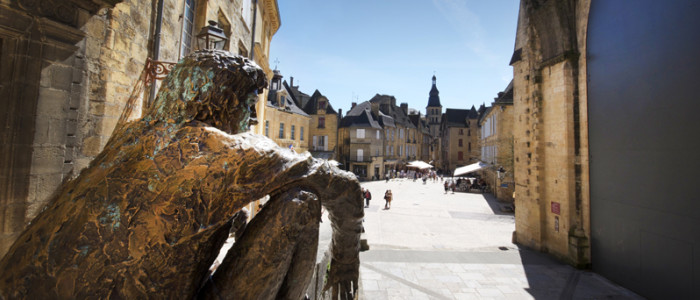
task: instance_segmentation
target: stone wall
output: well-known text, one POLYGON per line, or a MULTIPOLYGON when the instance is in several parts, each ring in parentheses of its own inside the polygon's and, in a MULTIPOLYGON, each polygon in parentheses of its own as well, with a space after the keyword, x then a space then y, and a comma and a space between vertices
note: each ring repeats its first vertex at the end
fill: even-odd
MULTIPOLYGON (((308 132, 310 120, 311 117, 289 112, 269 105, 266 109, 267 117, 269 122, 269 137, 282 147, 288 147, 292 144, 296 152, 301 153, 308 150, 307 145, 307 139, 312 139, 308 132), (280 123, 284 123, 284 138, 279 138, 280 127, 280 123), (304 141, 300 140, 300 127, 304 127, 304 141), (295 128, 294 139, 291 138, 291 127, 293 124, 295 128)), ((264 121, 262 125, 264 129, 264 121)))
MULTIPOLYGON (((100 152, 112 133, 135 84, 139 79, 148 57, 155 57, 154 48, 157 1, 122 0, 22 1, 0 0, 0 61, 3 67, 0 73, 0 96, 11 100, 3 103, 1 117, 4 124, 12 124, 11 128, 3 128, 1 134, 4 144, 1 152, 9 154, 0 160, 0 190, 6 191, 0 197, 0 256, 4 253, 16 236, 32 218, 38 214, 61 183, 77 175, 100 152)), ((195 14, 195 35, 208 19, 225 23, 229 39, 229 50, 236 53, 250 52, 251 30, 241 16, 242 0, 198 1, 195 14)), ((184 0, 164 0, 159 61, 176 62, 183 54, 180 50, 184 0)), ((260 1, 259 11, 264 12, 260 26, 267 45, 279 26, 278 14, 274 0, 260 1)), ((140 117, 149 96, 149 90, 139 96, 132 118, 140 117)), ((267 66, 267 52, 258 56, 259 64, 267 66)), ((264 100, 258 107, 259 116, 264 115, 264 100)))
POLYGON ((514 236, 515 242, 544 252, 548 252, 576 266, 584 266, 590 263, 589 237, 590 233, 589 214, 587 142, 587 123, 585 93, 585 37, 590 1, 570 1, 546 2, 523 0, 521 3, 515 50, 511 63, 514 71, 514 130, 516 229, 514 236))
POLYGON ((329 145, 327 146, 328 151, 335 151, 338 144, 338 116, 334 114, 326 114, 319 109, 319 114, 315 114, 310 116, 311 118, 309 126, 307 127, 309 139, 307 143, 310 150, 313 150, 313 141, 312 136, 327 136, 328 140, 325 142, 329 145), (319 117, 325 117, 325 128, 318 128, 318 121, 319 117))

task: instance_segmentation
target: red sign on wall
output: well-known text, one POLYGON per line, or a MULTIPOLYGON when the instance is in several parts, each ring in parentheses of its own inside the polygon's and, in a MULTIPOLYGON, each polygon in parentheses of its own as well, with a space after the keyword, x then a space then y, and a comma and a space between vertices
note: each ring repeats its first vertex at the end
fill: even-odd
POLYGON ((560 203, 558 202, 551 202, 551 212, 558 215, 560 214, 560 203))

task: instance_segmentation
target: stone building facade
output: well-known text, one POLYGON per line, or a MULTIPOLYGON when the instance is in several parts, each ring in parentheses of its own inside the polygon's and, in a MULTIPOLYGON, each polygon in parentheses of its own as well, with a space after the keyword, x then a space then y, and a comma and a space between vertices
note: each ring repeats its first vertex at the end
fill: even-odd
POLYGON ((479 120, 479 144, 481 155, 480 160, 492 166, 481 170, 481 174, 489 186, 493 187, 492 190, 497 199, 508 202, 513 201, 514 182, 513 171, 514 167, 513 160, 513 116, 513 88, 512 81, 503 92, 499 92, 493 103, 481 116, 479 120))
POLYGON ((328 98, 320 93, 317 89, 312 95, 311 95, 303 108, 304 111, 311 116, 309 127, 309 131, 310 137, 308 141, 308 147, 314 157, 329 159, 334 159, 338 143, 338 135, 339 115, 332 106, 328 98))
POLYGON ((377 120, 380 116, 379 105, 366 101, 352 107, 350 111, 343 117, 340 123, 338 133, 338 139, 340 142, 338 146, 338 160, 344 165, 346 169, 353 172, 359 179, 363 180, 375 178, 382 178, 386 168, 385 164, 386 158, 386 154, 384 149, 387 130, 393 130, 382 126, 377 120))
POLYGON ((694 86, 700 76, 700 59, 696 53, 700 43, 700 22, 695 13, 700 7, 696 1, 661 1, 642 0, 631 3, 620 1, 563 0, 557 1, 522 0, 512 61, 514 74, 515 204, 516 228, 513 239, 519 244, 549 253, 576 266, 587 267, 649 299, 697 299, 700 295, 700 219, 697 215, 700 205, 696 198, 697 149, 700 143, 700 125, 696 113, 700 108, 694 86))
MULTIPOLYGON (((478 127, 479 113, 473 105, 470 110, 460 109, 447 109, 443 115, 440 128, 441 136, 441 169, 448 174, 452 174, 455 168, 476 162, 480 157, 478 143, 478 135, 479 129, 478 127)), ((485 106, 481 109, 485 112, 485 106)))
POLYGON ((268 93, 267 106, 265 110, 265 118, 262 124, 263 128, 263 134, 270 138, 282 147, 290 148, 299 153, 308 151, 309 130, 311 117, 298 107, 293 98, 293 94, 284 83, 283 85, 282 76, 278 70, 274 70, 268 93))
POLYGON ((514 53, 511 62, 514 74, 513 84, 514 100, 514 144, 516 228, 513 240, 522 245, 547 252, 576 266, 587 266, 590 262, 590 201, 588 187, 587 103, 586 98, 586 31, 590 1, 569 1, 541 4, 537 1, 523 0, 521 4, 514 53))
MULTIPOLYGON (((164 0, 160 1, 112 0, 29 1, 0 0, 0 60, 2 67, 0 82, 0 96, 5 99, 0 117, 3 124, 10 124, 1 129, 3 158, 0 164, 0 223, 0 255, 4 253, 25 225, 39 212, 62 182, 76 175, 99 153, 114 129, 126 103, 140 79, 148 58, 161 61, 174 62, 196 48, 196 33, 211 20, 218 21, 229 39, 226 48, 234 52, 250 55, 254 44, 256 61, 270 73, 267 61, 270 40, 281 24, 276 0, 259 0, 257 7, 249 0, 164 0), (253 34, 253 20, 257 25, 253 34)), ((138 117, 148 104, 149 91, 144 91, 139 97, 131 116, 138 117)), ((264 101, 258 101, 258 117, 264 117, 264 101)))

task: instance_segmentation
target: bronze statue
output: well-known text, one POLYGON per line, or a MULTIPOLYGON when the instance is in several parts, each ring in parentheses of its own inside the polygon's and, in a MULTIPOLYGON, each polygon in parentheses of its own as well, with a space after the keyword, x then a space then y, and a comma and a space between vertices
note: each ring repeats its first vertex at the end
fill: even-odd
POLYGON ((334 297, 353 298, 357 288, 361 223, 363 209, 359 184, 353 175, 306 154, 299 155, 277 145, 268 138, 247 132, 258 94, 266 85, 265 73, 252 62, 224 51, 200 51, 183 59, 165 79, 154 103, 144 117, 117 129, 103 150, 77 178, 63 185, 49 203, 20 236, 0 263, 0 298, 10 299, 83 298, 169 298, 301 299, 313 273, 322 205, 328 210, 333 229, 331 269, 327 280, 334 297), (214 274, 210 277, 209 270, 230 230, 234 219, 245 205, 270 194, 270 200, 246 227, 214 274))

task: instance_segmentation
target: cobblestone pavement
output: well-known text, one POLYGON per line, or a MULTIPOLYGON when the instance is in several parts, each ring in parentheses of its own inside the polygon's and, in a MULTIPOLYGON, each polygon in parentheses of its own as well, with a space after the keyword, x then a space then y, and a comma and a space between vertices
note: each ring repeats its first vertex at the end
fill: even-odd
POLYGON ((393 180, 387 183, 383 181, 367 182, 361 185, 371 191, 373 199, 366 210, 364 238, 368 240, 370 250, 361 254, 361 290, 360 299, 643 299, 634 293, 611 282, 599 275, 588 271, 579 270, 558 262, 540 253, 521 248, 510 242, 515 222, 512 213, 502 213, 498 202, 488 194, 456 193, 445 193, 441 183, 406 180, 393 180), (390 210, 384 210, 383 194, 387 189, 391 189, 394 196, 390 210))

